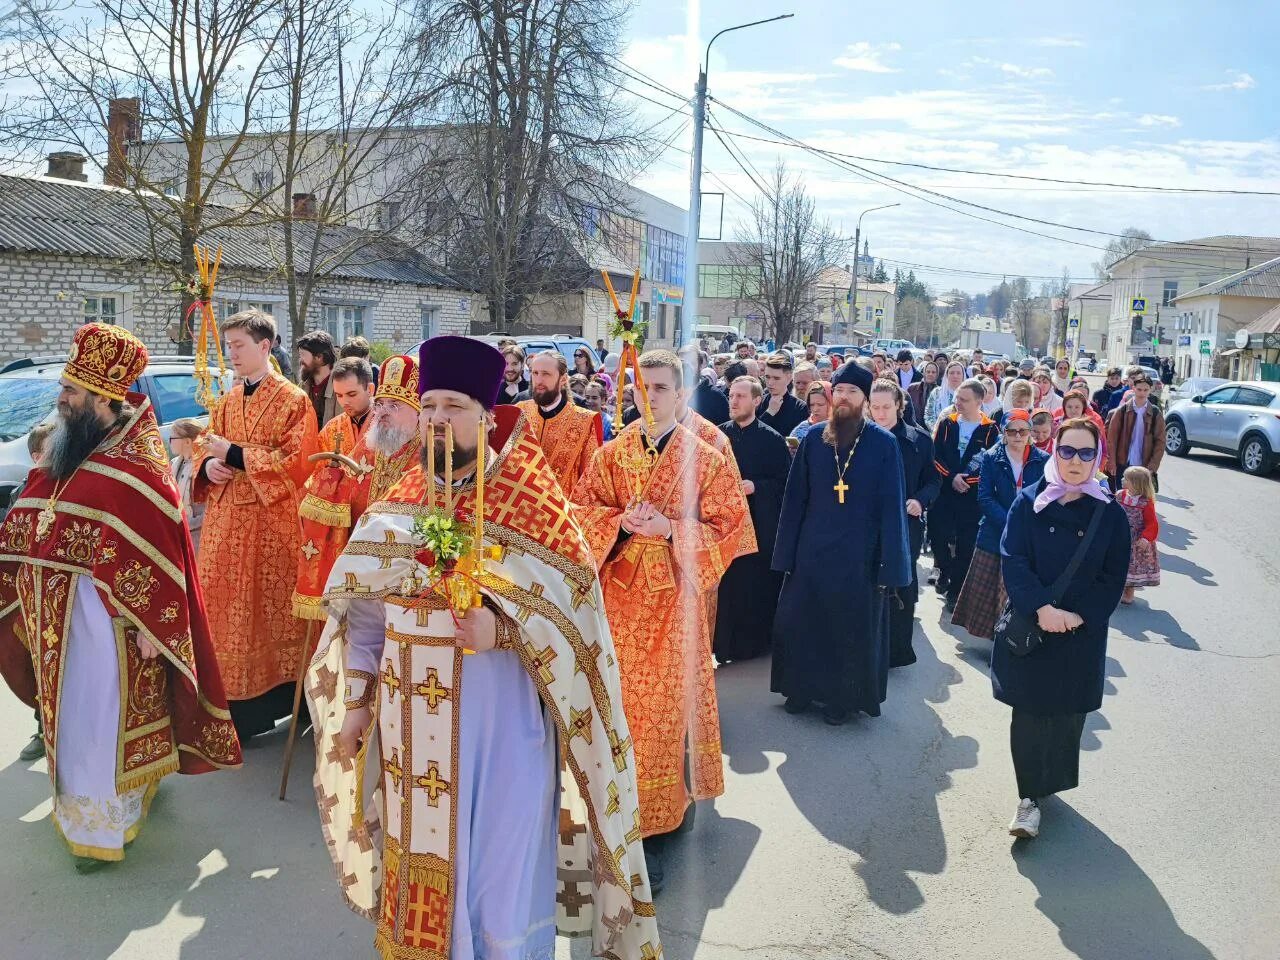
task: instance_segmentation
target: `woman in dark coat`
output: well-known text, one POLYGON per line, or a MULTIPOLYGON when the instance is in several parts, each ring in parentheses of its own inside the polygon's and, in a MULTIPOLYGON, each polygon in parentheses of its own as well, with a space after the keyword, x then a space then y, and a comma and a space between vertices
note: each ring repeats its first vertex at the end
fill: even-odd
POLYGON ((974 637, 990 639, 1006 598, 1000 571, 1000 541, 1011 505, 1022 488, 1034 485, 1041 479, 1048 456, 1030 443, 1030 416, 1025 409, 1012 409, 1004 423, 1001 441, 983 454, 977 493, 977 500, 982 514, 972 561, 960 592, 951 623, 964 627, 974 637))
POLYGON ((1041 482, 1022 491, 1011 507, 1001 544, 1003 580, 1011 603, 1020 613, 1037 621, 1045 641, 1027 656, 1017 657, 999 642, 993 646, 991 669, 994 697, 1012 707, 1011 748, 1020 802, 1009 832, 1018 837, 1036 837, 1040 824, 1040 799, 1078 785, 1080 739, 1087 714, 1101 706, 1104 681, 1108 622, 1123 592, 1130 556, 1129 526, 1123 509, 1109 497, 1096 480, 1101 436, 1089 419, 1066 420, 1059 428, 1054 451, 1041 482), (1094 538, 1057 605, 1051 603, 1051 585, 1067 567, 1096 510, 1102 511, 1094 538))
POLYGON ((907 405, 906 396, 900 385, 889 378, 882 378, 873 383, 869 406, 871 416, 877 424, 891 433, 898 443, 903 465, 906 519, 911 559, 911 584, 897 589, 889 598, 889 668, 915 663, 917 659, 912 646, 915 609, 919 595, 917 564, 922 549, 925 530, 924 513, 937 497, 942 480, 934 465, 932 440, 926 431, 903 421, 902 416, 907 405))

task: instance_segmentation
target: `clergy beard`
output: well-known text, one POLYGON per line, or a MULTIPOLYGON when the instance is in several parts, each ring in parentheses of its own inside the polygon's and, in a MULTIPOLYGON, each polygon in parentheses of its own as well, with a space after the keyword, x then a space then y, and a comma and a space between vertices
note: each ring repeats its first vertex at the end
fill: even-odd
POLYGON ((834 407, 831 416, 823 430, 823 440, 837 448, 847 447, 857 438, 864 426, 865 420, 863 412, 859 410, 855 412, 849 407, 843 404, 837 403, 834 407))
POLYGON ((531 391, 531 396, 537 405, 543 408, 549 408, 554 406, 560 402, 564 395, 559 389, 551 389, 544 391, 540 391, 535 389, 531 391))
MULTIPOLYGON (((475 464, 477 457, 477 447, 463 448, 455 434, 452 464, 455 475, 460 471, 471 467, 475 464)), ((443 476, 445 461, 445 445, 438 429, 435 441, 435 461, 438 474, 443 476)), ((419 462, 424 471, 428 469, 427 446, 424 442, 419 453, 419 462)))
POLYGON ((377 453, 388 457, 393 455, 404 447, 413 437, 417 430, 417 425, 413 424, 407 428, 401 428, 386 423, 375 416, 374 421, 370 427, 368 435, 368 444, 377 453))
POLYGON ((98 418, 91 399, 87 397, 84 405, 71 404, 65 413, 60 409, 54 428, 48 439, 41 466, 50 477, 56 481, 68 478, 126 415, 124 409, 114 422, 104 426, 98 418))

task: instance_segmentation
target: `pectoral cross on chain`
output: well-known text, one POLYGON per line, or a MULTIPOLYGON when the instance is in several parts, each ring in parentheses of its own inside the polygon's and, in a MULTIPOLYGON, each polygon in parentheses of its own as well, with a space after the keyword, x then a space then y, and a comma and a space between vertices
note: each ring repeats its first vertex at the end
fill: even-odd
POLYGON ((837 493, 839 504, 845 504, 845 493, 850 489, 841 476, 836 485, 834 485, 833 490, 837 493))

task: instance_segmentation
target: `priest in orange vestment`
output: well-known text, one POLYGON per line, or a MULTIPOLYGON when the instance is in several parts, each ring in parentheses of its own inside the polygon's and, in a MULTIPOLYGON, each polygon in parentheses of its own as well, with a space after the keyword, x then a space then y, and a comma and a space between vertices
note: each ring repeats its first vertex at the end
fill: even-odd
MULTIPOLYGON (((600 571, 607 613, 621 669, 624 706, 635 743, 643 836, 650 838, 680 827, 692 800, 711 798, 723 792, 723 768, 705 594, 714 591, 750 529, 746 501, 736 474, 721 454, 675 420, 683 395, 681 362, 669 351, 651 351, 640 358, 655 423, 635 422, 597 452, 572 497, 578 519, 600 571), (685 783, 686 749, 691 757, 692 783, 685 783)), ((651 882, 662 873, 656 844, 647 842, 651 882)))
POLYGON ((515 404, 522 410, 532 435, 540 445, 566 497, 571 493, 602 442, 603 430, 600 414, 578 407, 572 400, 568 386, 567 361, 559 350, 546 350, 536 355, 530 363, 531 398, 515 404))
POLYGON ((223 326, 231 362, 241 380, 214 407, 193 485, 193 500, 207 503, 199 560, 200 579, 207 601, 209 626, 226 692, 241 740, 271 729, 277 719, 289 715, 305 637, 305 624, 293 615, 292 600, 300 541, 299 506, 318 438, 315 412, 305 392, 269 368, 270 347, 275 337, 275 323, 269 315, 252 309, 233 316, 223 326))
MULTIPOLYGON (((328 616, 321 602, 331 569, 348 542, 351 532, 369 504, 382 500, 387 493, 418 460, 418 360, 407 356, 393 356, 382 364, 368 426, 344 461, 333 457, 319 467, 306 484, 306 495, 300 508, 302 519, 302 539, 298 556, 298 579, 293 598, 294 614, 300 618, 322 621, 328 616)), ((341 403, 348 383, 338 378, 343 364, 358 358, 344 358, 334 367, 335 393, 341 403)), ((351 417, 345 414, 330 421, 325 430, 351 417)))

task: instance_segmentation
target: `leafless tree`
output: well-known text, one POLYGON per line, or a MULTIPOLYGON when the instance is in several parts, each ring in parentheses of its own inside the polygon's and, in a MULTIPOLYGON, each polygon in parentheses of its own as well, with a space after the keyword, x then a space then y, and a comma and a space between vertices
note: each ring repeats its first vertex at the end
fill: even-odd
POLYGON ((819 218, 813 198, 809 196, 801 179, 790 174, 785 164, 779 160, 766 186, 768 193, 755 199, 745 221, 736 228, 740 242, 730 247, 732 263, 757 282, 745 289, 746 296, 765 318, 765 329, 780 345, 791 339, 799 323, 815 311, 819 294, 818 279, 825 269, 844 260, 849 248, 849 241, 834 231, 828 221, 819 218))
POLYGON ((259 107, 276 81, 272 65, 286 25, 280 0, 173 0, 169 4, 144 0, 19 0, 5 27, 2 77, 25 91, 7 101, 0 136, 10 152, 32 157, 53 144, 90 157, 111 181, 134 192, 148 228, 153 263, 172 270, 176 286, 195 274, 193 245, 210 230, 252 221, 254 206, 216 208, 209 199, 249 140, 251 126, 259 121, 259 107), (146 153, 135 146, 110 150, 107 135, 109 104, 126 98, 137 100, 137 121, 155 140, 179 145, 162 169, 148 166, 146 153), (207 163, 206 146, 217 137, 223 145, 215 162, 207 163))
POLYGON ((1035 320, 1038 300, 1032 295, 1028 281, 1022 277, 1018 277, 1009 284, 1011 297, 1010 304, 1010 311, 1014 332, 1019 342, 1028 350, 1034 350, 1033 339, 1035 332, 1035 320))
POLYGON ((339 264, 403 249, 381 242, 407 224, 418 192, 409 186, 423 150, 400 133, 422 117, 432 89, 422 82, 416 34, 406 6, 392 0, 367 13, 349 0, 180 0, 159 6, 143 0, 19 0, 7 31, 2 76, 32 91, 10 101, 0 128, 0 142, 33 156, 53 144, 70 146, 94 160, 107 180, 132 191, 149 227, 151 259, 180 285, 195 272, 193 245, 228 228, 266 225, 263 268, 286 279, 293 330, 303 328, 316 283, 339 264), (123 150, 109 146, 109 104, 123 98, 137 99, 137 122, 123 150), (308 197, 295 217, 294 193, 308 197))
POLYGON ((619 38, 628 4, 625 0, 421 0, 418 8, 419 48, 437 116, 447 124, 435 140, 431 170, 445 174, 418 178, 447 272, 484 297, 494 329, 507 330, 535 298, 579 289, 592 279, 589 263, 598 244, 628 251, 627 261, 639 258, 639 244, 624 186, 641 152, 611 61, 620 54, 619 38))
POLYGON ((348 0, 286 0, 284 29, 274 66, 281 83, 272 91, 274 128, 260 130, 261 162, 239 165, 235 185, 250 203, 262 186, 264 169, 280 189, 268 207, 280 213, 282 249, 270 253, 285 277, 294 331, 302 331, 317 285, 336 266, 387 251, 405 252, 401 244, 380 242, 392 238, 413 239, 411 226, 420 192, 413 185, 429 155, 421 138, 410 134, 421 120, 432 95, 420 68, 415 29, 407 9, 394 0, 370 14, 354 7, 348 0))
POLYGON ((1122 231, 1122 236, 1108 241, 1100 259, 1092 265, 1098 282, 1103 282, 1110 279, 1110 267, 1118 260, 1153 242, 1153 237, 1141 228, 1129 227, 1122 231))

